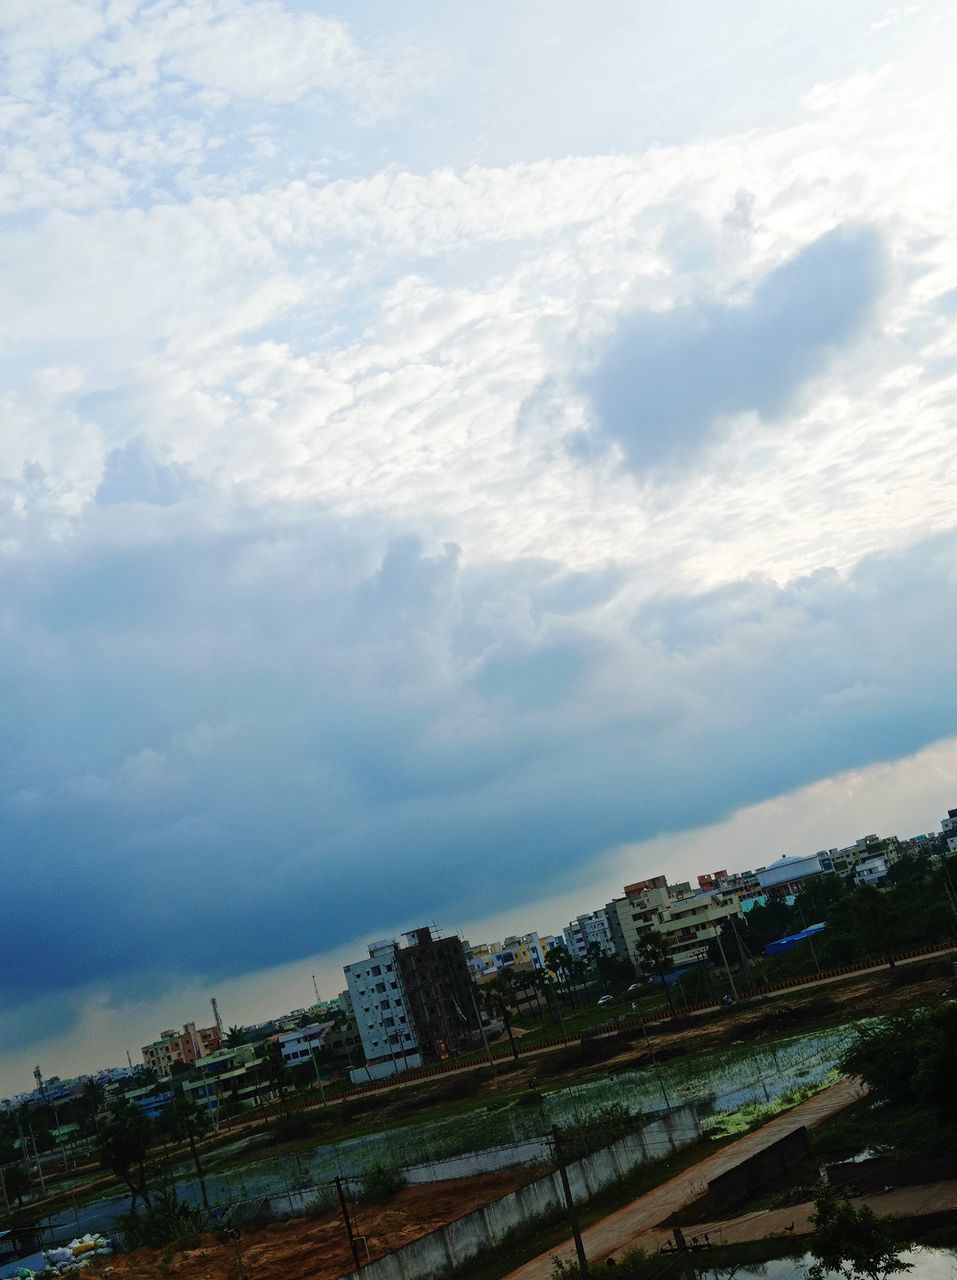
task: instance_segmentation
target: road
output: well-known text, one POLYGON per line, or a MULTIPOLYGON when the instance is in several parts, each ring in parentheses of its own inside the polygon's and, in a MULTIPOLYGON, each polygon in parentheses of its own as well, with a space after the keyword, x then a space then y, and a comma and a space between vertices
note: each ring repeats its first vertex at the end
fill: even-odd
MULTIPOLYGON (((702 1195, 709 1181, 802 1126, 813 1128, 852 1104, 863 1095, 858 1080, 844 1080, 732 1143, 588 1228, 582 1233, 586 1254, 590 1263, 599 1262, 611 1254, 620 1252, 638 1243, 655 1227, 702 1195)), ((508 1280, 551 1280, 552 1259, 557 1255, 574 1256, 574 1244, 570 1239, 533 1259, 509 1275, 508 1280)))

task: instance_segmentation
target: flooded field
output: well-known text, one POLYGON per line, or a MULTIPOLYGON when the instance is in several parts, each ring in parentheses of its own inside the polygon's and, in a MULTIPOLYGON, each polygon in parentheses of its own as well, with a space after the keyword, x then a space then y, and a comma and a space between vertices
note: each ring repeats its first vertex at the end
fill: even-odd
MULTIPOLYGON (((606 1079, 542 1092, 527 1105, 520 1102, 486 1106, 464 1115, 416 1123, 276 1158, 253 1158, 239 1167, 217 1170, 215 1154, 208 1159, 207 1192, 211 1203, 222 1205, 282 1196, 294 1213, 308 1200, 330 1195, 332 1179, 356 1177, 377 1166, 404 1167, 427 1165, 467 1153, 522 1144, 515 1161, 535 1159, 536 1142, 554 1126, 595 1123, 614 1110, 637 1116, 659 1113, 669 1106, 692 1101, 702 1118, 732 1112, 749 1105, 768 1103, 795 1090, 824 1083, 853 1034, 850 1026, 776 1042, 773 1046, 736 1045, 635 1070, 626 1070, 606 1079)), ((57 1216, 64 1231, 108 1230, 118 1214, 127 1211, 128 1197, 114 1196, 57 1216)), ((199 1203, 199 1185, 184 1167, 176 1185, 180 1196, 199 1203)))

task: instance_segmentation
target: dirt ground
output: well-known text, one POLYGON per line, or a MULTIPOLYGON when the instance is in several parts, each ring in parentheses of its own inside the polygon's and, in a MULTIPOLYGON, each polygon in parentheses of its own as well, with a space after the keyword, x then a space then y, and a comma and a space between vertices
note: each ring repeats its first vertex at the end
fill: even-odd
MULTIPOLYGON (((349 1206, 355 1212, 354 1229, 366 1237, 373 1260, 519 1187, 536 1175, 534 1170, 510 1170, 473 1177, 467 1180, 435 1183, 404 1188, 386 1205, 349 1206)), ((246 1272, 257 1280, 333 1280, 355 1269, 342 1217, 337 1213, 314 1219, 293 1219, 241 1233, 240 1247, 246 1272)), ((144 1248, 125 1255, 117 1255, 86 1271, 84 1275, 109 1280, 167 1280, 176 1276, 188 1280, 236 1280, 239 1275, 235 1246, 218 1242, 213 1236, 206 1236, 197 1249, 171 1254, 166 1250, 144 1248)))
MULTIPOLYGON (((744 999, 732 1010, 678 1016, 649 1027, 652 1044, 658 1061, 742 1042, 749 1043, 780 1036, 828 1028, 866 1017, 883 1015, 919 1004, 930 1005, 955 996, 949 980, 949 962, 929 959, 848 979, 760 999, 744 999)), ((641 1031, 632 1028, 617 1036, 610 1036, 576 1047, 526 1059, 510 1069, 500 1067, 496 1079, 487 1083, 483 1092, 491 1093, 546 1083, 552 1087, 570 1078, 582 1080, 636 1067, 650 1061, 641 1031)))

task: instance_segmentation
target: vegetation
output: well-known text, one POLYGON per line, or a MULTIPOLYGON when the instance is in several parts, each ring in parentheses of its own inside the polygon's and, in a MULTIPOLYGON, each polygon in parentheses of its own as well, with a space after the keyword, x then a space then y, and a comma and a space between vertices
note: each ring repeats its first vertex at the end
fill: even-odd
POLYGON ((896 1238, 887 1220, 879 1217, 866 1205, 857 1207, 842 1197, 828 1183, 822 1183, 817 1192, 812 1220, 814 1231, 808 1248, 813 1261, 806 1271, 807 1280, 823 1280, 832 1275, 842 1276, 849 1280, 879 1280, 912 1269, 901 1257, 902 1244, 896 1238))
POLYGON ((116 1226, 123 1248, 128 1251, 145 1246, 161 1248, 170 1244, 178 1249, 196 1248, 203 1228, 204 1216, 201 1211, 178 1199, 174 1191, 165 1188, 157 1193, 152 1203, 140 1214, 134 1209, 117 1219, 116 1226))
POLYGON ((207 1111, 199 1107, 193 1099, 183 1094, 177 1094, 162 1112, 159 1121, 160 1128, 176 1140, 188 1143, 199 1183, 204 1207, 208 1210, 209 1206, 204 1172, 197 1147, 197 1140, 210 1130, 210 1119, 207 1111))
POLYGON ((150 1203, 150 1194, 148 1189, 146 1161, 153 1134, 151 1123, 142 1111, 127 1102, 116 1108, 101 1129, 98 1139, 98 1151, 101 1165, 111 1170, 117 1178, 126 1183, 131 1193, 131 1213, 135 1212, 137 1200, 141 1200, 148 1207, 150 1203))
POLYGON ((359 1179, 355 1198, 361 1202, 381 1204, 390 1201, 405 1184, 405 1178, 401 1171, 393 1166, 377 1165, 365 1171, 359 1179))

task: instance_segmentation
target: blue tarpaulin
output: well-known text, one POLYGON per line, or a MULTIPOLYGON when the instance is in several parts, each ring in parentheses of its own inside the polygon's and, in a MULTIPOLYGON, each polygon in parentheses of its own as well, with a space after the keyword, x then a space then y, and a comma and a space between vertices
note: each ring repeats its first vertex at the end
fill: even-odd
POLYGON ((785 952, 823 932, 827 928, 826 923, 816 923, 795 934, 786 936, 767 944, 764 950, 765 957, 785 952))

